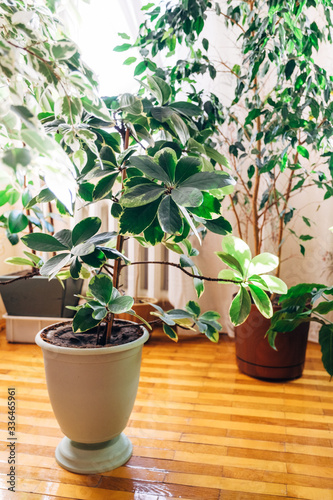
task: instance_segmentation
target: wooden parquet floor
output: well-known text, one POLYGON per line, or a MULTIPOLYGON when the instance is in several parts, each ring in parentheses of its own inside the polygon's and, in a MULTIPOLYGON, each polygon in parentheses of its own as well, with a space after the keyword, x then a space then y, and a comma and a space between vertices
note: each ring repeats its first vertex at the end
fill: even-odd
POLYGON ((4 500, 22 499, 143 500, 181 499, 186 500, 271 500, 291 498, 321 500, 333 500, 333 384, 321 366, 319 345, 309 344, 305 372, 302 378, 288 383, 266 383, 248 377, 239 373, 235 363, 234 344, 224 335, 217 347, 202 338, 188 338, 176 345, 156 331, 144 349, 140 383, 136 404, 126 431, 134 446, 134 454, 126 465, 107 473, 83 476, 67 472, 57 465, 54 458, 54 450, 62 436, 52 412, 45 384, 42 355, 38 347, 33 345, 7 344, 2 331, 0 356, 1 412, 1 446, 0 457, 1 475, 0 498, 4 500), (7 389, 10 385, 15 387, 17 402, 17 477, 15 494, 7 490, 8 457, 7 438, 7 389))

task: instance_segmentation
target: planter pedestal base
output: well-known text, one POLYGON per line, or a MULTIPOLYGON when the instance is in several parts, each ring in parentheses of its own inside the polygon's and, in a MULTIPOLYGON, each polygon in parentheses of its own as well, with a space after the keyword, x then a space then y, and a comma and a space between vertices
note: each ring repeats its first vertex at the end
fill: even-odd
POLYGON ((132 452, 132 443, 125 434, 122 433, 111 440, 101 443, 93 444, 79 443, 72 441, 68 438, 64 437, 57 447, 55 455, 58 464, 71 472, 82 474, 94 474, 109 471, 122 465, 130 459, 132 452))

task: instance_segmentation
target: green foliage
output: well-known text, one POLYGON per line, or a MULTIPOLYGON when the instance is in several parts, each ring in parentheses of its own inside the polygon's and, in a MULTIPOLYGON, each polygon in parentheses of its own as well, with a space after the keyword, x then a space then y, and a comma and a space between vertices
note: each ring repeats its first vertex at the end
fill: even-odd
POLYGON ((268 253, 263 253, 258 255, 253 258, 249 247, 245 242, 238 238, 233 236, 225 236, 222 241, 222 246, 223 252, 216 252, 216 254, 230 269, 224 269, 220 272, 218 277, 222 283, 233 282, 239 286, 239 291, 233 300, 231 304, 229 312, 232 323, 237 326, 243 323, 247 318, 250 312, 251 306, 251 299, 263 316, 267 318, 271 318, 273 314, 273 308, 269 297, 266 292, 271 293, 285 294, 287 290, 285 283, 279 278, 275 276, 271 276, 265 273, 273 271, 277 267, 279 262, 275 255, 268 253))
POLYGON ((126 263, 128 261, 125 256, 116 250, 106 246, 117 234, 113 232, 97 233, 101 225, 100 219, 96 217, 88 217, 74 226, 73 230, 63 229, 53 235, 42 233, 32 233, 22 237, 23 243, 33 250, 48 252, 55 252, 60 251, 61 253, 51 258, 41 267, 40 272, 41 275, 47 276, 51 279, 55 277, 64 266, 70 266, 70 274, 74 280, 79 278, 82 266, 84 268, 86 264, 94 268, 100 268, 109 259, 115 259, 122 258, 126 263))
MULTIPOLYGON (((222 216, 221 203, 224 197, 232 194, 236 180, 224 170, 230 168, 228 158, 216 149, 212 136, 217 121, 222 119, 221 106, 215 97, 205 103, 196 95, 181 101, 175 100, 175 82, 168 80, 151 59, 146 57, 135 66, 137 75, 147 68, 151 73, 141 82, 138 95, 126 94, 101 99, 97 94, 95 77, 83 61, 75 44, 62 33, 54 15, 44 4, 15 0, 9 4, 2 2, 0 6, 0 19, 5 28, 0 35, 1 88, 0 93, 1 139, 3 146, 0 154, 2 165, 1 180, 7 188, 0 191, 0 205, 3 209, 0 222, 12 244, 17 243, 23 231, 22 242, 33 251, 56 254, 43 261, 33 253, 25 252, 26 258, 11 259, 11 263, 31 265, 48 278, 90 278, 84 305, 79 305, 73 322, 73 331, 86 331, 105 322, 109 336, 115 314, 126 312, 135 315, 132 309, 133 298, 121 294, 117 287, 121 267, 131 263, 122 252, 122 241, 131 235, 145 246, 161 243, 180 255, 179 267, 194 277, 194 284, 198 297, 204 292, 204 280, 193 259, 198 253, 187 239, 193 234, 201 241, 201 234, 210 231, 223 235, 231 233, 231 224, 222 216), (86 217, 71 229, 62 229, 54 233, 53 220, 55 206, 60 218, 76 215, 80 206, 94 203, 107 199, 112 205, 111 214, 118 219, 118 233, 100 232, 101 222, 97 217, 86 217)), ((265 290, 280 289, 282 281, 263 275, 246 275, 250 264, 256 272, 267 271, 276 261, 266 255, 262 260, 252 260, 247 245, 224 238, 223 259, 232 264, 233 280, 241 285, 242 294, 247 298, 249 288, 264 315, 270 312, 264 298, 265 290)), ((197 303, 189 302, 184 310, 163 311, 156 306, 156 314, 163 321, 165 334, 176 341, 175 325, 191 329, 195 326, 211 340, 217 342, 220 329, 219 316, 214 310, 202 314, 197 303)), ((192 15, 183 19, 187 42, 194 42, 204 27, 206 2, 183 2, 183 14, 190 7, 192 15)), ((176 31, 164 31, 160 40, 172 54, 180 40, 176 31)), ((152 22, 160 16, 160 10, 146 5, 146 12, 152 22)), ((249 128, 262 111, 258 106, 247 118, 249 128)), ((117 47, 116 51, 125 51, 131 46, 127 35, 122 33, 121 38, 127 41, 117 47)), ((208 59, 200 71, 208 71, 214 79, 216 71, 208 59)), ((239 306, 237 316, 243 320, 245 306, 239 306)), ((245 150, 240 138, 236 150, 245 150)), ((127 58, 126 65, 137 61, 127 58)), ((206 39, 204 49, 210 49, 206 39)))
POLYGON ((149 205, 149 222, 156 224, 158 220, 159 228, 165 233, 181 235, 184 225, 189 217, 193 225, 203 224, 213 232, 224 234, 231 232, 231 226, 222 216, 218 217, 220 210, 220 204, 208 199, 211 208, 206 208, 206 213, 192 211, 193 207, 203 211, 206 206, 204 192, 213 189, 219 189, 222 194, 224 189, 234 185, 235 181, 229 174, 217 172, 200 172, 201 166, 199 159, 191 157, 183 157, 177 161, 175 150, 162 146, 153 158, 146 156, 131 156, 129 163, 141 171, 141 177, 132 177, 125 182, 125 191, 120 201, 123 211, 120 217, 120 224, 123 229, 125 220, 127 232, 136 232, 138 227, 135 223, 137 216, 133 208, 149 205), (133 216, 133 220, 130 226, 129 217, 133 216), (190 213, 184 211, 185 206, 190 213), (216 218, 211 220, 214 213, 216 218))
POLYGON ((95 327, 103 321, 108 321, 108 316, 112 313, 120 314, 130 311, 134 302, 133 298, 125 295, 121 295, 118 290, 113 287, 112 280, 108 275, 98 274, 90 280, 87 296, 85 297, 86 302, 83 306, 78 306, 76 314, 73 321, 73 328, 74 332, 83 332, 95 327))
POLYGON ((150 304, 157 310, 150 313, 162 320, 164 332, 174 341, 178 341, 178 336, 175 327, 178 326, 185 329, 194 330, 195 325, 197 327, 200 333, 204 333, 210 340, 216 343, 219 339, 219 332, 222 328, 218 320, 221 316, 214 311, 207 311, 202 315, 199 304, 193 301, 189 301, 186 305, 184 310, 182 309, 174 309, 164 312, 163 309, 156 305, 150 304))
MULTIPOLYGON (((256 254, 260 253, 265 225, 273 220, 279 228, 280 237, 276 246, 279 256, 285 239, 284 232, 290 221, 299 215, 292 205, 289 194, 306 189, 311 185, 317 185, 324 200, 333 195, 331 140, 333 131, 332 110, 333 80, 325 68, 316 63, 315 54, 323 44, 332 44, 331 0, 271 2, 259 0, 234 4, 229 1, 222 7, 207 0, 194 0, 190 2, 178 0, 171 4, 163 1, 157 9, 153 5, 144 10, 145 17, 136 40, 131 46, 139 49, 142 59, 138 66, 143 78, 159 78, 170 84, 172 99, 176 99, 178 92, 187 89, 188 102, 204 110, 195 121, 197 131, 188 143, 193 150, 204 150, 210 159, 225 167, 231 165, 242 182, 231 196, 233 209, 241 220, 244 209, 248 215, 246 224, 252 224, 255 235, 254 248, 256 254), (242 64, 230 65, 223 54, 218 58, 210 52, 211 42, 206 28, 204 38, 201 33, 206 23, 208 12, 213 9, 225 22, 227 31, 232 31, 231 38, 237 38, 242 64), (230 105, 225 106, 214 93, 207 94, 196 82, 198 75, 208 74, 213 80, 221 67, 231 75, 233 98, 230 105), (202 141, 202 133, 208 129, 216 133, 216 140, 224 144, 224 156, 214 148, 211 155, 207 141, 202 141), (160 53, 167 57, 174 54, 181 47, 184 56, 171 59, 172 63, 163 67, 151 64, 160 53), (323 12, 323 21, 320 25, 309 17, 308 8, 315 7, 323 12), (319 165, 313 166, 309 160, 312 153, 321 155, 319 164, 324 166, 325 174, 321 176, 319 165), (281 193, 276 186, 276 177, 284 177, 286 181, 281 193), (228 128, 230 124, 237 133, 231 135, 228 128), (264 185, 265 189, 263 197, 259 188, 264 185), (221 129, 224 137, 218 137, 221 129)), ((300 250, 304 255, 305 247, 300 243, 300 250)))
POLYGON ((39 182, 35 185, 36 177, 40 176, 47 186, 66 208, 67 212, 72 213, 72 205, 75 195, 75 170, 70 158, 55 138, 47 135, 47 131, 40 122, 38 113, 48 120, 54 114, 63 116, 68 129, 77 125, 82 112, 82 102, 86 97, 95 102, 95 109, 99 108, 103 105, 96 92, 96 82, 90 70, 82 61, 77 46, 62 33, 57 17, 45 4, 14 0, 13 2, 0 2, 0 23, 7 28, 1 30, 0 39, 0 102, 1 129, 0 134, 1 151, 0 156, 1 168, 7 177, 6 196, 0 196, 0 205, 7 205, 0 226, 6 229, 9 240, 12 244, 18 243, 20 233, 29 225, 29 229, 38 228, 53 232, 53 226, 35 201, 29 208, 29 212, 16 210, 9 207, 21 199, 23 207, 38 193, 39 182))
POLYGON ((322 356, 322 360, 324 367, 331 377, 333 376, 333 325, 329 318, 323 317, 333 310, 333 288, 322 284, 311 283, 307 285, 303 283, 290 288, 286 294, 282 296, 279 302, 281 309, 274 314, 271 320, 271 326, 267 334, 268 340, 271 346, 276 350, 275 341, 276 337, 279 333, 292 332, 295 328, 303 323, 314 321, 322 325, 319 331, 319 342, 321 346, 322 356))

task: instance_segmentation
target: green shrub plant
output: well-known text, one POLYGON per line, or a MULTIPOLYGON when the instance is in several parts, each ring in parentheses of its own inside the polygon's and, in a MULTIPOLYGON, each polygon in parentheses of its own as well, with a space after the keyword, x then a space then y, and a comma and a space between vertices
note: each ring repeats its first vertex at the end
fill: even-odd
MULTIPOLYGON (((200 244, 203 230, 227 236, 231 231, 230 223, 221 215, 221 200, 234 189, 235 181, 230 174, 215 168, 216 159, 224 158, 204 141, 195 150, 190 146, 195 140, 202 114, 199 106, 189 101, 172 101, 172 87, 156 75, 148 77, 139 96, 125 93, 119 96, 99 98, 94 74, 82 61, 78 48, 64 34, 52 6, 45 3, 15 0, 0 3, 1 36, 0 40, 1 66, 1 175, 7 186, 1 193, 3 210, 1 221, 12 244, 22 241, 32 252, 25 252, 25 257, 10 258, 11 264, 31 264, 36 272, 51 278, 85 278, 89 280, 87 293, 73 320, 73 331, 83 331, 104 324, 103 342, 109 342, 115 313, 132 312, 133 298, 122 294, 119 280, 121 269, 131 263, 123 252, 124 238, 132 237, 145 246, 161 243, 180 255, 179 264, 158 263, 175 266, 193 278, 198 297, 203 293, 205 279, 220 281, 220 278, 203 277, 192 259, 198 254, 188 239, 189 234, 194 234, 200 244), (63 219, 77 213, 78 203, 93 204, 102 200, 110 200, 112 216, 118 221, 118 232, 100 232, 101 220, 96 217, 83 218, 71 229, 66 228, 51 234, 42 207, 53 203, 63 219), (35 252, 50 252, 52 256, 44 262, 35 252), (29 224, 34 224, 38 230, 26 234, 29 224)), ((211 340, 217 342, 220 328, 218 312, 210 311, 201 314, 198 304, 192 301, 184 309, 165 312, 157 306, 156 314, 163 323, 164 332, 172 339, 177 340, 175 325, 190 328, 195 326, 211 340)), ((229 256, 228 263, 243 269, 244 264, 243 247, 229 239, 230 251, 224 247, 224 261, 229 256)), ((259 308, 267 313, 266 302, 253 285, 249 286, 259 308)), ((237 284, 243 289, 250 281, 246 272, 240 277, 222 280, 237 284)), ((245 321, 245 313, 234 317, 234 322, 245 321)), ((261 289, 270 289, 272 285, 262 279, 261 289)), ((208 141, 211 130, 203 131, 208 141)), ((286 288, 281 281, 281 292, 286 288)), ((263 266, 268 258, 264 255, 263 266)))

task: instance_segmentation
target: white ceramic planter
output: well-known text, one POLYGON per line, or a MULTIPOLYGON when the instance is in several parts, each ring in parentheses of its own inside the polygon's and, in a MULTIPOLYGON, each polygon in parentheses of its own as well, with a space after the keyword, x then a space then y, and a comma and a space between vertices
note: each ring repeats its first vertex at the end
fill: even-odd
POLYGON ((144 329, 143 336, 133 342, 119 346, 81 349, 55 346, 44 341, 41 337, 43 330, 36 335, 36 343, 43 349, 47 386, 52 407, 60 427, 65 436, 56 449, 56 459, 59 464, 69 471, 86 474, 103 472, 120 466, 130 458, 132 451, 132 443, 122 432, 126 426, 134 405, 139 381, 142 347, 149 337, 148 332, 144 329))

